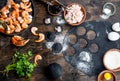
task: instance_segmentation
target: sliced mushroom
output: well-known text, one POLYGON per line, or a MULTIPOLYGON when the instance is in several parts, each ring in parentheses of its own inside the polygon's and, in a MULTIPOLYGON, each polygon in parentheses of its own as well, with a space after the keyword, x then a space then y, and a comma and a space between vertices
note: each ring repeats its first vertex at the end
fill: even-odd
POLYGON ((37 65, 38 65, 37 61, 40 60, 42 60, 42 56, 38 54, 37 54, 34 59, 34 63, 37 65))
POLYGON ((40 35, 35 32, 39 29, 36 27, 32 27, 31 30, 32 34, 36 36, 40 35))
POLYGON ((17 46, 22 46, 26 45, 29 41, 31 39, 23 40, 25 39, 19 36, 15 36, 13 37, 12 38, 12 43, 17 46))
POLYGON ((35 39, 35 42, 41 42, 45 39, 45 35, 43 33, 39 33, 39 37, 36 41, 35 39))

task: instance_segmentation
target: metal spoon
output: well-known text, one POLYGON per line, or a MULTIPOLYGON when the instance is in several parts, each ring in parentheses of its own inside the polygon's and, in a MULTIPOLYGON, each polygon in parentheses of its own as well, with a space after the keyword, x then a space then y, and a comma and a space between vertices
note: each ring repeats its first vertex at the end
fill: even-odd
POLYGON ((40 0, 43 2, 47 4, 53 6, 51 5, 55 5, 54 4, 47 0, 40 0))
POLYGON ((61 3, 60 1, 56 0, 55 1, 64 8, 67 9, 67 6, 61 3))

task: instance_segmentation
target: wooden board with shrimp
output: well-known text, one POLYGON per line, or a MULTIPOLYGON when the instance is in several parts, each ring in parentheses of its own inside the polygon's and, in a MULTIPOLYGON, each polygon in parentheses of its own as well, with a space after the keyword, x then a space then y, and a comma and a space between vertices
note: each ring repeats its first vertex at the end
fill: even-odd
POLYGON ((0 11, 0 33, 3 33, 8 35, 20 33, 24 30, 28 28, 32 23, 34 15, 34 8, 33 1, 31 0, 7 0, 6 5, 1 8, 0 11))

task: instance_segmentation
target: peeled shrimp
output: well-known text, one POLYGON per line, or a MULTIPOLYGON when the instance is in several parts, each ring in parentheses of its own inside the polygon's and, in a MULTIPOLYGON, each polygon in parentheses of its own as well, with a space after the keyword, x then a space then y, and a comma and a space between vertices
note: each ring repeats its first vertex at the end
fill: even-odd
POLYGON ((32 8, 26 8, 25 11, 30 12, 32 12, 32 8))
POLYGON ((7 11, 8 9, 7 5, 6 7, 5 5, 0 11, 3 12, 7 11))
POLYGON ((5 6, 0 10, 1 14, 1 18, 6 18, 8 13, 9 13, 8 7, 6 6, 5 6))
POLYGON ((16 27, 15 32, 21 32, 22 30, 21 26, 19 25, 21 24, 18 24, 14 27, 16 27))
POLYGON ((22 28, 24 29, 28 27, 28 24, 25 22, 22 23, 22 28))
POLYGON ((20 6, 22 9, 26 9, 30 7, 31 7, 31 2, 26 3, 22 3, 21 1, 20 6))
POLYGON ((4 28, 0 28, 0 32, 7 34, 10 34, 14 32, 21 32, 22 30, 27 28, 28 27, 28 23, 29 25, 32 21, 32 16, 28 13, 32 11, 31 4, 32 3, 28 1, 30 0, 21 0, 23 1, 19 4, 15 3, 14 0, 7 0, 7 2, 6 6, 3 7, 0 11, 0 20, 5 21, 7 23, 7 27, 6 28, 2 27, 4 28), (12 11, 9 10, 12 9, 12 11))
POLYGON ((5 33, 5 28, 4 28, 0 26, 0 32, 5 33))
POLYGON ((4 21, 4 18, 0 18, 0 20, 4 21))
POLYGON ((7 0, 7 5, 10 9, 11 7, 12 2, 13 4, 13 0, 7 0))
POLYGON ((8 34, 12 33, 11 29, 10 29, 8 25, 5 33, 8 34))
POLYGON ((29 13, 27 11, 23 11, 22 13, 22 17, 28 17, 29 13))
POLYGON ((19 23, 23 23, 24 22, 23 18, 19 16, 18 19, 19 23))
POLYGON ((22 46, 26 45, 29 41, 31 39, 23 40, 25 39, 19 36, 13 36, 11 40, 14 45, 18 46, 22 46))
POLYGON ((45 39, 45 35, 43 33, 39 33, 39 37, 36 41, 35 39, 35 42, 41 42, 45 39))
POLYGON ((29 0, 22 0, 22 2, 27 3, 25 2, 29 2, 29 0))
MULTIPOLYGON (((15 31, 15 26, 13 25, 8 25, 8 28, 10 28, 9 32, 12 33, 15 31)), ((9 33, 8 32, 8 34, 9 34, 9 33)))
POLYGON ((32 22, 32 18, 26 17, 25 16, 24 21, 25 23, 30 24, 32 22))
POLYGON ((19 11, 15 10, 13 12, 12 10, 11 16, 17 19, 18 19, 19 15, 19 11))
POLYGON ((7 22, 10 29, 14 30, 16 28, 13 26, 13 22, 11 18, 6 18, 5 22, 6 21, 7 22))
POLYGON ((34 59, 34 63, 37 65, 38 65, 37 61, 39 60, 43 60, 42 59, 41 55, 37 54, 34 59))
POLYGON ((32 27, 31 30, 32 34, 36 36, 37 36, 39 35, 35 32, 39 29, 36 27, 32 27))

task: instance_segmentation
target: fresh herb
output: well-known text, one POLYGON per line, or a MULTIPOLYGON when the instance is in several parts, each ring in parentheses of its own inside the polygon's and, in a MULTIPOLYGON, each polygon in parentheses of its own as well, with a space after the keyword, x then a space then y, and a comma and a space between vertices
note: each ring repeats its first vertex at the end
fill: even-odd
POLYGON ((10 70, 15 70, 19 77, 24 77, 25 76, 28 80, 29 81, 30 81, 30 78, 33 71, 36 65, 33 63, 29 62, 29 57, 32 56, 32 52, 30 51, 27 52, 29 53, 24 53, 16 52, 13 57, 12 59, 12 63, 6 66, 4 71, 3 72, 7 74, 10 70))

